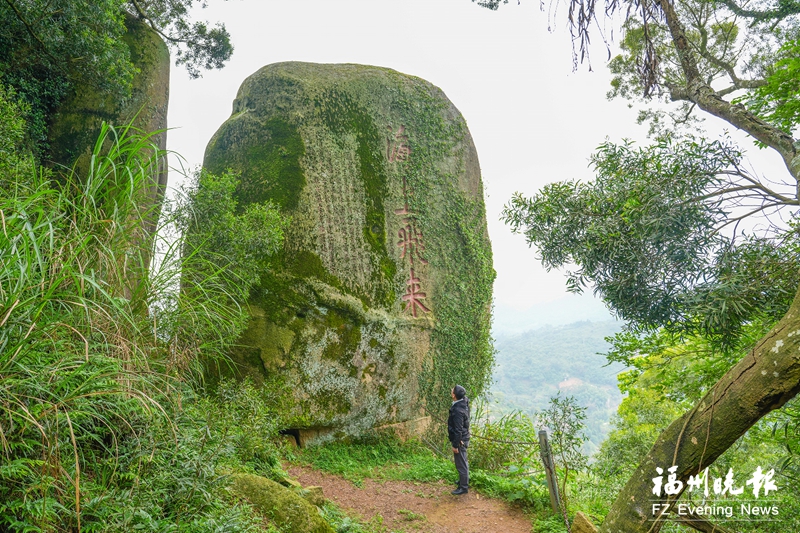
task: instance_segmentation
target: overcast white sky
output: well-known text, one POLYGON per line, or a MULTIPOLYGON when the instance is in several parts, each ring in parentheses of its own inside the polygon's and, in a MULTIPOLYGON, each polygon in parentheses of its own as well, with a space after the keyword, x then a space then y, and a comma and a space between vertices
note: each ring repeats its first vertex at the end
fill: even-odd
MULTIPOLYGON (((494 13, 465 0, 212 0, 208 8, 197 13, 198 18, 225 22, 235 46, 233 58, 223 70, 205 73, 202 79, 190 81, 182 67, 172 67, 169 123, 168 148, 182 155, 190 167, 201 164, 205 146, 218 127, 229 117, 237 89, 244 79, 266 64, 285 61, 368 64, 387 67, 426 79, 441 88, 465 117, 478 151, 486 195, 487 215, 497 274, 494 293, 497 306, 522 310, 566 295, 563 273, 544 271, 522 237, 513 235, 499 219, 500 210, 516 190, 530 195, 546 183, 564 179, 590 179, 587 158, 606 137, 644 139, 644 128, 635 124, 636 111, 628 108, 625 102, 604 99, 610 83, 602 46, 593 57, 594 73, 584 65, 572 73, 571 50, 565 15, 557 17, 552 33, 548 31, 548 18, 535 0, 512 1, 494 13)), ((180 177, 172 172, 169 185, 176 186, 180 177)))

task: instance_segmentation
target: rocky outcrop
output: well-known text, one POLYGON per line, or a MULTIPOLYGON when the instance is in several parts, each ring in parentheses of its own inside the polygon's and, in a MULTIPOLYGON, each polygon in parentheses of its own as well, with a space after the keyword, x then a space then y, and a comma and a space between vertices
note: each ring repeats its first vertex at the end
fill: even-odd
POLYGON ((440 89, 423 80, 388 69, 357 65, 324 65, 292 62, 268 65, 244 81, 234 102, 232 116, 222 125, 207 146, 204 165, 212 173, 234 170, 240 177, 236 195, 241 208, 255 202, 271 202, 291 218, 284 250, 263 274, 250 302, 252 321, 232 356, 238 375, 249 375, 257 382, 278 383, 293 405, 293 425, 320 439, 331 434, 353 434, 367 428, 422 418, 424 405, 442 413, 440 398, 449 406, 449 388, 458 381, 476 394, 491 370, 489 335, 492 269, 477 153, 462 116, 440 89))
MULTIPOLYGON (((49 150, 47 157, 51 163, 71 168, 75 166, 79 176, 85 176, 89 167, 91 154, 104 121, 116 127, 122 127, 130 124, 144 132, 162 131, 151 140, 161 150, 166 150, 166 137, 170 63, 169 50, 159 35, 143 22, 129 15, 125 19, 127 31, 122 39, 129 48, 131 62, 140 71, 134 76, 131 97, 122 101, 94 88, 76 87, 52 116, 48 134, 49 150)), ((159 165, 159 171, 154 177, 150 200, 157 207, 152 215, 151 231, 167 184, 167 163, 164 159, 159 165)))

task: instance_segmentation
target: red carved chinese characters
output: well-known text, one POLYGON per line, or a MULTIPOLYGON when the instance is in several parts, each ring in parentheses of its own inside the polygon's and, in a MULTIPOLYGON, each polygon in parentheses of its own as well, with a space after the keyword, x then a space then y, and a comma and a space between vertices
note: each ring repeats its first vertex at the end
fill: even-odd
POLYGON ((425 306, 422 302, 426 297, 426 293, 420 291, 421 286, 419 277, 415 277, 414 269, 410 268, 410 277, 407 283, 406 293, 402 297, 403 301, 407 302, 406 311, 410 311, 413 317, 416 318, 418 309, 425 313, 430 312, 430 309, 425 306))
POLYGON ((424 244, 422 238, 422 233, 416 228, 416 221, 412 218, 405 218, 402 223, 407 224, 399 230, 398 234, 399 240, 397 244, 401 249, 401 259, 408 257, 411 265, 415 264, 415 259, 422 264, 427 265, 428 261, 421 255, 424 250, 424 244))
POLYGON ((407 181, 405 177, 403 177, 403 188, 404 204, 402 208, 394 211, 396 215, 410 215, 412 214, 409 208, 408 203, 407 181))
MULTIPOLYGON (((401 216, 402 225, 398 232, 397 246, 401 249, 400 258, 409 260, 409 277, 406 283, 406 292, 402 297, 402 301, 406 303, 405 312, 409 313, 416 319, 420 313, 428 313, 432 311, 423 303, 427 296, 422 290, 422 281, 415 272, 415 266, 427 265, 428 261, 423 256, 425 249, 422 231, 418 228, 416 216, 409 207, 409 192, 405 175, 403 181, 403 207, 394 211, 396 215, 401 216)), ((411 153, 404 124, 396 132, 393 127, 388 126, 389 134, 387 146, 387 157, 390 163, 407 161, 411 153)))

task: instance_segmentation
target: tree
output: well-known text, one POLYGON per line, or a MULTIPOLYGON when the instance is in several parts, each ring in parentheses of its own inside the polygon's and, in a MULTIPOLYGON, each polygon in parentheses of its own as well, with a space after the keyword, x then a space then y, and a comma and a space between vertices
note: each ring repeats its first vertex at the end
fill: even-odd
MULTIPOLYGON (((644 149, 605 143, 592 160, 599 178, 590 184, 568 182, 552 185, 531 199, 515 196, 505 211, 506 221, 540 249, 545 265, 551 268, 575 263, 579 269, 569 275, 574 290, 589 285, 635 328, 705 333, 723 345, 753 321, 778 322, 708 392, 696 405, 662 432, 614 503, 601 531, 657 532, 667 516, 651 516, 652 481, 657 469, 678 465, 678 479, 685 482, 715 460, 765 414, 786 404, 800 389, 800 301, 796 225, 776 223, 744 237, 736 223, 754 216, 779 214, 800 205, 800 144, 793 136, 798 98, 796 77, 799 3, 780 0, 745 7, 732 0, 665 0, 598 3, 570 0, 568 14, 576 48, 574 58, 588 58, 589 28, 601 17, 622 13, 624 34, 620 54, 609 63, 614 76, 611 96, 679 102, 671 132, 658 127, 658 144, 644 149), (679 134, 679 126, 692 120, 698 108, 749 134, 760 145, 779 153, 792 181, 785 190, 745 167, 740 150, 724 139, 715 143, 679 134)), ((642 117, 660 119, 664 114, 649 110, 642 117)), ((661 497, 661 503, 673 503, 681 494, 661 497)), ((485 2, 495 9, 500 2, 485 2)))
POLYGON ((192 78, 200 75, 200 69, 221 68, 230 57, 233 50, 228 33, 222 24, 211 27, 206 22, 192 22, 189 18, 189 9, 202 0, 62 0, 42 1, 0 0, 0 82, 14 88, 20 97, 30 105, 29 134, 34 145, 44 141, 48 117, 56 108, 72 87, 83 85, 122 99, 129 96, 135 69, 130 60, 129 51, 120 38, 126 32, 125 17, 138 18, 154 29, 176 52, 176 64, 184 64, 192 78))
MULTIPOLYGON (((730 367, 729 354, 723 353, 711 342, 700 337, 685 337, 678 339, 662 330, 640 340, 629 334, 617 339, 612 350, 613 357, 636 355, 630 358, 631 369, 619 375, 619 387, 627 393, 612 424, 613 428, 591 467, 599 482, 589 491, 599 491, 607 502, 614 499, 658 436, 674 419, 693 406, 730 367)), ((800 529, 797 470, 795 464, 798 439, 798 397, 784 406, 763 418, 711 465, 708 471, 710 479, 724 477, 730 468, 735 472, 738 486, 744 486, 745 477, 759 468, 775 471, 774 478, 779 490, 768 495, 780 511, 780 520, 766 523, 758 519, 735 523, 736 532, 781 533, 800 529)), ((711 495, 707 500, 696 490, 682 497, 683 502, 690 503, 701 501, 706 505, 716 506, 738 505, 745 496, 711 495)), ((748 327, 745 336, 753 335, 754 341, 763 335, 762 327, 748 327)), ((715 517, 707 530, 717 527, 716 533, 724 533, 719 528, 719 520, 715 517)), ((733 363, 740 358, 734 352, 733 363)))

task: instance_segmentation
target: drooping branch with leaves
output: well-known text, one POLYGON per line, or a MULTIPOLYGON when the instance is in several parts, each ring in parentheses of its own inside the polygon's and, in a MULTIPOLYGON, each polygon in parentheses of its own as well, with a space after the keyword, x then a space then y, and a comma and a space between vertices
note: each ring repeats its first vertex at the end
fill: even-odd
POLYGON ((155 31, 176 51, 176 64, 185 66, 191 77, 195 78, 200 76, 200 69, 222 68, 233 52, 230 37, 224 25, 220 23, 211 28, 207 22, 190 22, 189 11, 196 3, 205 8, 205 0, 127 0, 127 10, 144 21, 155 31))

